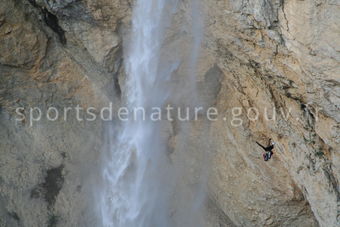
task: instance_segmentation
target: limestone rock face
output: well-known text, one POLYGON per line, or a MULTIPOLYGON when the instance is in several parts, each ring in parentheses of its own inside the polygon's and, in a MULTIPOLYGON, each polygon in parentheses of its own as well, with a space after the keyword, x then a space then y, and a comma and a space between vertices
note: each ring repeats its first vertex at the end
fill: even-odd
POLYGON ((28 22, 24 23, 24 14, 13 7, 13 3, 9 2, 8 4, 10 8, 5 8, 5 4, 3 2, 0 13, 1 35, 1 52, 0 61, 2 65, 6 65, 14 67, 25 67, 29 68, 33 66, 37 61, 43 57, 45 53, 46 43, 46 36, 37 28, 33 24, 28 22))
MULTIPOLYGON (((96 179, 95 175, 98 171, 102 141, 103 125, 100 120, 77 122, 75 111, 64 112, 64 107, 77 107, 82 108, 93 107, 97 109, 108 105, 111 100, 116 106, 117 100, 114 84, 121 68, 121 41, 118 37, 117 20, 123 20, 123 17, 111 21, 103 16, 97 17, 93 8, 88 8, 84 2, 66 1, 47 1, 33 1, 1 1, 0 6, 0 52, 0 113, 0 136, 1 140, 0 153, 0 226, 95 226, 97 222, 95 212, 91 209, 92 195, 89 179, 96 179), (47 119, 47 109, 54 106, 59 112, 59 118, 53 122, 47 119), (54 20, 48 24, 42 11, 43 7, 58 18, 57 25, 54 20), (34 117, 39 117, 39 112, 34 107, 41 109, 41 120, 31 124, 29 116, 32 111, 34 117), (66 44, 61 43, 57 31, 61 29, 65 32, 66 44), (25 116, 17 120, 16 107, 21 107, 20 113, 25 116)), ((114 8, 116 4, 108 0, 106 7, 114 8)), ((84 119, 84 112, 80 112, 80 118, 84 119)), ((54 117, 55 111, 49 113, 54 117)))
POLYGON ((340 78, 339 61, 339 29, 335 26, 339 21, 339 4, 333 1, 261 1, 206 1, 208 24, 207 50, 214 56, 225 75, 217 105, 222 112, 230 110, 236 106, 241 108, 242 125, 238 127, 231 125, 233 115, 227 115, 228 120, 217 123, 213 128, 214 138, 218 138, 217 152, 212 193, 217 205, 238 225, 245 226, 262 225, 307 226, 316 225, 313 215, 320 226, 339 226, 339 148, 339 82, 340 78), (255 146, 255 140, 264 143, 270 138, 277 142, 273 160, 266 163, 259 159, 261 148, 255 146), (259 110, 259 120, 253 120, 254 112, 250 109, 250 118, 246 116, 251 107, 259 110), (276 121, 266 120, 266 107, 269 116, 273 115, 271 111, 276 108, 276 121), (278 109, 291 110, 291 118, 285 119, 278 109), (243 210, 239 213, 229 206, 243 210), (313 214, 309 211, 309 205, 313 214))
MULTIPOLYGON (((336 0, 315 1, 309 0, 251 0, 243 1, 221 0, 203 0, 200 5, 205 21, 205 35, 197 68, 197 95, 205 106, 214 106, 219 110, 218 120, 208 122, 202 119, 193 123, 191 131, 183 131, 173 123, 169 143, 172 151, 170 158, 176 166, 187 165, 188 172, 182 183, 195 185, 197 174, 205 173, 209 175, 207 182, 206 214, 207 226, 340 226, 340 193, 339 189, 340 169, 340 53, 340 3, 336 0), (261 149, 255 142, 266 143, 270 137, 277 143, 271 161, 263 162, 261 149)), ((97 182, 107 123, 97 119, 90 121, 77 121, 74 111, 64 121, 65 107, 94 108, 99 109, 113 103, 114 109, 120 105, 121 91, 124 87, 123 41, 130 26, 132 1, 113 0, 57 1, 30 0, 26 1, 7 0, 0 2, 0 211, 0 226, 97 226, 100 217, 96 211, 93 189, 97 182), (47 119, 47 111, 52 105, 63 115, 54 122, 47 119), (40 114, 34 107, 39 107, 42 111, 40 121, 31 121, 30 114, 36 117, 40 114), (67 42, 62 42, 62 32, 67 42)), ((167 46, 185 40, 190 31, 182 31, 167 38, 167 46)), ((180 17, 188 11, 186 0, 180 3, 180 17)), ((184 42, 182 52, 189 52, 188 44, 184 42)), ((81 111, 80 118, 86 118, 85 113, 81 111)))

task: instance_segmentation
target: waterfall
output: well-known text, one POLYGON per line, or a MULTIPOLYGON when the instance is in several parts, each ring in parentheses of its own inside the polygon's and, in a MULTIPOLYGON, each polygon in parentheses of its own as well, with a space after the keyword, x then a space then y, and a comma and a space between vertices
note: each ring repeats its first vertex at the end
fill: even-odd
MULTIPOLYGON (((109 144, 110 156, 106 161, 103 173, 104 179, 107 183, 102 193, 100 203, 102 226, 129 227, 175 226, 179 224, 171 214, 176 211, 176 207, 172 202, 175 192, 178 193, 177 187, 180 170, 175 168, 169 159, 168 136, 164 129, 169 126, 169 122, 163 121, 154 122, 147 118, 143 119, 142 114, 137 114, 135 119, 130 119, 121 123, 115 141, 109 144)), ((190 53, 186 56, 188 77, 179 79, 184 83, 174 85, 171 81, 174 73, 181 66, 180 46, 173 45, 167 46, 165 40, 172 27, 174 17, 178 12, 178 8, 181 3, 176 0, 137 0, 133 11, 132 24, 132 29, 128 44, 125 50, 125 67, 127 76, 124 97, 124 101, 129 110, 140 107, 144 108, 146 112, 153 107, 164 107, 169 102, 176 102, 183 98, 177 91, 175 96, 174 91, 182 90, 185 97, 191 105, 195 97, 194 90, 195 65, 197 60, 201 40, 202 32, 197 24, 191 28, 193 40, 190 53), (174 52, 174 46, 178 49, 174 52)), ((192 7, 192 11, 197 17, 197 7, 192 7)), ((174 34, 181 31, 175 30, 174 34)))

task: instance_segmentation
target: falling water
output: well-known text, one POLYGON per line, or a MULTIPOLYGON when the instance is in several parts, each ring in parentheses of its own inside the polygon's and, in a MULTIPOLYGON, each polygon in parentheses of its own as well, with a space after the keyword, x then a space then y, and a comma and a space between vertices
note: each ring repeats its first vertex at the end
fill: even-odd
MULTIPOLYGON (((110 156, 105 164, 104 177, 108 183, 102 194, 100 206, 103 226, 125 227, 176 226, 172 213, 177 211, 172 202, 178 181, 179 171, 175 169, 169 158, 168 145, 168 137, 164 131, 169 123, 164 121, 154 122, 148 119, 142 120, 143 115, 138 115, 136 119, 123 122, 115 141, 109 144, 110 156)), ((163 107, 169 102, 176 100, 172 93, 176 90, 184 90, 183 95, 189 96, 190 93, 194 93, 194 69, 199 50, 201 33, 194 35, 191 53, 187 57, 187 71, 190 75, 181 86, 171 84, 173 75, 180 65, 180 57, 174 52, 167 47, 165 43, 166 36, 181 3, 176 0, 137 0, 133 13, 130 42, 125 50, 125 67, 127 74, 125 98, 126 105, 130 110, 140 106, 147 110, 153 107, 163 107), (163 56, 167 53, 167 57, 163 56)), ((198 25, 192 27, 191 32, 202 33, 198 25)), ((193 7, 192 12, 196 14, 197 8, 193 7)), ((182 95, 176 94, 178 99, 182 95)))

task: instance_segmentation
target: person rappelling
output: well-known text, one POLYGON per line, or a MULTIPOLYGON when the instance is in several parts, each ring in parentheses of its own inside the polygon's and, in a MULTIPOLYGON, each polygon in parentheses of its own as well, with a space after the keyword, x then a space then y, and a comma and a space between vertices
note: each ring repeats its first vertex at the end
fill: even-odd
POLYGON ((268 161, 272 156, 273 155, 273 151, 272 151, 274 148, 275 143, 271 140, 273 139, 269 139, 268 146, 266 147, 262 145, 256 141, 257 144, 265 150, 265 154, 264 152, 263 155, 264 161, 268 161))

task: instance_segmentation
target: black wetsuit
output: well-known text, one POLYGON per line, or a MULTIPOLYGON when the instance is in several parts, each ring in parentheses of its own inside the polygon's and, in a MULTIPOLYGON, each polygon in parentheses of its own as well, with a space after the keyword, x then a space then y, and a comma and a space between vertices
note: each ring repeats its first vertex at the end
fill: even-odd
POLYGON ((269 146, 265 147, 264 146, 257 142, 256 143, 260 146, 266 151, 272 151, 274 147, 274 145, 270 144, 269 146))
POLYGON ((266 147, 265 147, 259 143, 257 141, 256 143, 263 148, 266 152, 263 156, 265 161, 268 161, 271 157, 273 155, 273 151, 272 150, 274 149, 274 145, 272 144, 271 144, 266 147))

